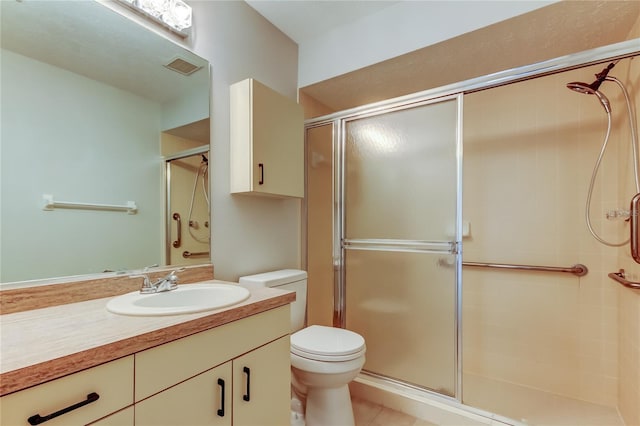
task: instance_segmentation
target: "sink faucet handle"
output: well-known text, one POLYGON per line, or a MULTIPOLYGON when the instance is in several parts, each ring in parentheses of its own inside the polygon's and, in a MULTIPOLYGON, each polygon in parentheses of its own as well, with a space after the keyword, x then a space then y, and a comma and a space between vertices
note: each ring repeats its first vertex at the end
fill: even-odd
POLYGON ((146 266, 143 268, 143 272, 147 272, 148 271, 152 268, 158 267, 160 265, 158 264, 157 263, 152 265, 146 266))
POLYGON ((152 285, 148 276, 144 274, 133 274, 135 275, 130 275, 131 278, 143 278, 143 282, 142 286, 140 290, 141 293, 151 293, 155 292, 155 289, 153 285, 152 285))
POLYGON ((164 279, 164 280, 169 282, 170 286, 171 290, 172 289, 176 288, 178 281, 178 277, 176 274, 185 270, 186 268, 182 267, 184 268, 179 268, 170 272, 164 279))
POLYGON ((166 280, 177 281, 178 278, 176 274, 185 270, 187 268, 182 267, 172 271, 165 277, 166 280))

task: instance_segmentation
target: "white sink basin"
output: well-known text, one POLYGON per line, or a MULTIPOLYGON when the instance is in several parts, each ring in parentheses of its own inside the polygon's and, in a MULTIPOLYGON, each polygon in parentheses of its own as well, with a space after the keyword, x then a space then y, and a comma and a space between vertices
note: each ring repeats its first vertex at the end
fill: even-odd
POLYGON ((161 316, 194 313, 217 309, 234 305, 247 299, 250 295, 249 290, 234 284, 188 284, 179 286, 176 290, 151 294, 141 294, 137 291, 119 296, 112 299, 108 302, 106 307, 110 312, 123 315, 142 316, 161 316))

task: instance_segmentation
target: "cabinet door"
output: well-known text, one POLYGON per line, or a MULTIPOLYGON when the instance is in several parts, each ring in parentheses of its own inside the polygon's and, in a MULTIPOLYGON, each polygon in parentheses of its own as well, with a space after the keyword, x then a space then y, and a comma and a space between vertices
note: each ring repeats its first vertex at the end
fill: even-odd
POLYGON ((90 424, 90 426, 134 426, 134 410, 133 406, 117 412, 113 414, 95 422, 90 424))
POLYGON ((234 397, 233 395, 234 426, 282 426, 290 423, 290 343, 289 336, 286 336, 233 360, 234 397))
POLYGON ((293 100, 288 98, 253 79, 248 79, 231 85, 230 92, 231 97, 230 110, 231 125, 230 134, 230 185, 231 193, 245 193, 279 197, 304 197, 304 120, 302 107, 293 100))
POLYGON ((253 90, 253 187, 255 191, 266 194, 299 197, 304 197, 304 124, 302 108, 295 102, 254 81, 253 90))
POLYGON ((135 404, 135 425, 159 426, 164 425, 183 425, 196 426, 200 425, 231 426, 231 393, 232 383, 231 378, 232 370, 231 361, 215 368, 202 373, 146 399, 135 404))

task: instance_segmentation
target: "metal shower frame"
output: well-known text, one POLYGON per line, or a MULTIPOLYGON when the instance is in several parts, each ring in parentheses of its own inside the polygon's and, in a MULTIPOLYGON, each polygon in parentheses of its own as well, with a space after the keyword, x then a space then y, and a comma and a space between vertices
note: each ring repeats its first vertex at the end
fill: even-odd
POLYGON ((171 238, 171 219, 172 215, 171 208, 171 171, 170 166, 172 161, 187 158, 201 154, 209 153, 210 149, 210 145, 204 145, 202 146, 185 150, 163 157, 164 165, 163 171, 164 191, 165 204, 164 225, 164 238, 165 244, 164 257, 164 263, 167 264, 171 256, 171 249, 172 245, 171 238))
MULTIPOLYGON (((508 70, 416 93, 350 109, 311 119, 305 121, 305 146, 306 144, 306 131, 311 128, 332 125, 334 196, 340 202, 334 203, 333 216, 334 231, 333 240, 334 299, 333 321, 335 326, 344 327, 346 319, 344 252, 342 245, 344 234, 344 181, 341 172, 344 168, 344 154, 340 151, 344 146, 345 125, 347 121, 366 116, 379 114, 431 102, 442 98, 459 96, 458 109, 458 117, 462 117, 463 95, 479 91, 610 61, 632 57, 640 55, 640 38, 638 38, 508 70)), ((456 360, 455 397, 451 398, 441 394, 395 380, 382 377, 391 383, 410 390, 415 389, 452 402, 459 407, 476 414, 488 416, 493 414, 463 404, 462 397, 462 296, 461 262, 457 262, 456 273, 456 331, 456 360)), ((462 233, 462 166, 458 167, 456 227, 458 236, 462 233)), ((458 124, 458 165, 462 160, 462 119, 458 124)), ((303 217, 306 222, 307 202, 305 197, 303 217)), ((302 263, 307 264, 306 249, 304 249, 302 263)), ((304 239, 302 247, 306 247, 307 233, 303 232, 304 239)), ((461 248, 457 257, 461 258, 461 248)))

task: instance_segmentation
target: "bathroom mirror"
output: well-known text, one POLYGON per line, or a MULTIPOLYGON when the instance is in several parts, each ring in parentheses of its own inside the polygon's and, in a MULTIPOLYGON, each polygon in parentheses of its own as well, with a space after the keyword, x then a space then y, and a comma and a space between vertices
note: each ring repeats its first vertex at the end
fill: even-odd
POLYGON ((166 263, 165 243, 167 228, 165 198, 165 157, 182 150, 207 148, 209 141, 209 66, 207 62, 161 34, 162 28, 155 32, 118 13, 115 6, 95 1, 14 1, 1 1, 1 28, 0 251, 0 283, 9 283, 79 275, 140 269, 146 266, 166 263), (47 195, 54 205, 43 209, 47 195), (82 206, 64 206, 59 203, 78 203, 82 206))

